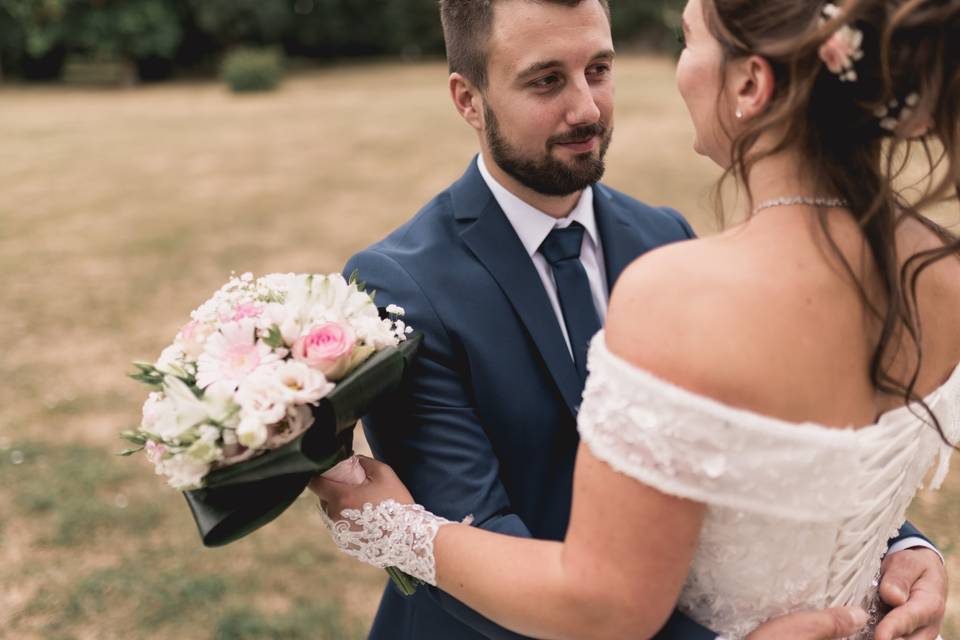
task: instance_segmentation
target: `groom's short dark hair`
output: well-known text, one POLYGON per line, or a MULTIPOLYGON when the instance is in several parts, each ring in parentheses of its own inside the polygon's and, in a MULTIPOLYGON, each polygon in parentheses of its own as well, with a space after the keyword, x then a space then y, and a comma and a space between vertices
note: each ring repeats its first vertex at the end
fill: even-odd
MULTIPOLYGON (((480 89, 485 88, 487 83, 487 68, 488 58, 487 45, 492 29, 494 14, 494 8, 499 0, 440 0, 440 8, 449 69, 451 73, 459 73, 480 89)), ((597 1, 610 19, 610 13, 608 0, 526 0, 526 1, 575 7, 584 2, 597 1)))

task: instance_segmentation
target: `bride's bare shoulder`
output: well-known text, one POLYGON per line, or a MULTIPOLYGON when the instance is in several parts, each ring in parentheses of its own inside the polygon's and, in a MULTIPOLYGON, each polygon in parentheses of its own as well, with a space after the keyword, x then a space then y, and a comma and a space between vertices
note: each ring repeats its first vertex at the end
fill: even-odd
POLYGON ((754 288, 756 277, 745 262, 727 243, 706 239, 670 245, 644 255, 629 266, 618 280, 611 297, 606 326, 606 340, 611 350, 635 364, 693 390, 706 391, 710 385, 701 373, 710 374, 716 364, 734 355, 743 356, 739 344, 747 335, 753 322, 743 322, 759 311, 754 288))
POLYGON ((605 333, 608 347, 619 356, 648 371, 692 391, 738 406, 789 417, 794 409, 769 403, 768 398, 778 396, 770 391, 791 383, 795 372, 785 371, 784 362, 801 365, 807 345, 820 339, 809 329, 818 315, 828 316, 829 310, 817 310, 817 296, 805 293, 803 267, 792 255, 777 256, 763 248, 757 250, 734 239, 714 238, 670 245, 639 258, 621 276, 612 295, 605 333))

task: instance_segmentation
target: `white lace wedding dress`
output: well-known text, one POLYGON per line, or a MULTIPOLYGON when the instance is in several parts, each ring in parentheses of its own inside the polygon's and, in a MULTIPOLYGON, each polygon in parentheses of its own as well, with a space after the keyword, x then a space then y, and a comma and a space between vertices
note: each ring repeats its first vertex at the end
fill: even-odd
MULTIPOLYGON (((877 617, 877 579, 888 538, 895 536, 909 504, 939 456, 939 464, 929 485, 937 489, 945 478, 952 449, 944 445, 938 433, 905 407, 883 415, 877 424, 853 430, 791 423, 733 408, 665 382, 613 355, 606 347, 602 333, 595 338, 590 350, 590 373, 579 418, 580 435, 594 454, 617 470, 663 492, 707 504, 708 510, 699 543, 678 607, 697 622, 732 640, 741 639, 767 619, 792 611, 850 605, 861 605, 877 617)), ((951 442, 960 438, 960 367, 947 382, 926 399, 951 442)), ((858 637, 872 638, 872 626, 858 637)))

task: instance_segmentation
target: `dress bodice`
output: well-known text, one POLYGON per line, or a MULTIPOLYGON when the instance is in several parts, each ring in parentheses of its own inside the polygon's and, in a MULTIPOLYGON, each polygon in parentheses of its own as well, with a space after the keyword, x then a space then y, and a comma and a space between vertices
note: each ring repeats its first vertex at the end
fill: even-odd
MULTIPOLYGON (((905 519, 906 510, 933 465, 939 461, 929 486, 938 489, 945 478, 952 450, 915 407, 903 407, 883 415, 875 425, 841 430, 811 423, 792 423, 727 405, 680 388, 626 362, 607 350, 602 332, 592 342, 589 361, 590 372, 579 417, 580 435, 595 456, 617 470, 665 493, 707 504, 707 511, 698 546, 678 606, 693 619, 732 640, 742 638, 766 620, 792 611, 854 604, 877 611, 876 580, 887 545, 905 519)), ((948 381, 925 399, 950 441, 960 440, 960 366, 948 381)), ((873 637, 870 628, 862 636, 873 637)))

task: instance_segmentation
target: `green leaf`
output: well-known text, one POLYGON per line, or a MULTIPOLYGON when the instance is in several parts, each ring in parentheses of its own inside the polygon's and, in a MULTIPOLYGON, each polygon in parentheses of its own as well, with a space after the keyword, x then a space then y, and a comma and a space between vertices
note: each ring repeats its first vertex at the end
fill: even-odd
POLYGON ((121 457, 128 457, 133 455, 139 452, 144 450, 145 446, 139 446, 141 447, 131 448, 117 453, 114 455, 121 457))
POLYGON ((139 432, 133 431, 125 431, 120 434, 120 437, 134 444, 143 445, 147 443, 150 439, 143 434, 139 432))
POLYGON ((268 335, 266 337, 262 338, 263 342, 272 348, 277 349, 284 346, 284 341, 279 326, 273 323, 269 329, 268 335))

